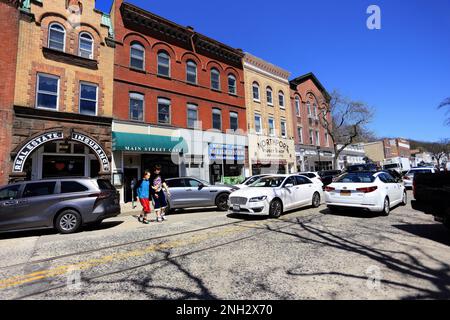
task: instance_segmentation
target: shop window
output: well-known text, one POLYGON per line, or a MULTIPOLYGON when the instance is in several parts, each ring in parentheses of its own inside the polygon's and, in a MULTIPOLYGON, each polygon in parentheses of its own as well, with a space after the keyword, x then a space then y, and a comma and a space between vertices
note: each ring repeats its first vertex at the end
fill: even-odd
POLYGON ((130 66, 135 69, 144 70, 145 62, 145 50, 143 46, 139 43, 133 43, 130 49, 130 66))
POLYGON ((211 68, 211 88, 215 90, 220 90, 220 73, 217 69, 213 68, 212 70, 211 68))
POLYGON ((144 95, 137 93, 130 93, 130 120, 141 121, 143 121, 144 99, 144 95))
POLYGON ((89 59, 93 59, 93 46, 94 42, 92 37, 89 33, 85 32, 82 32, 79 37, 79 56, 89 59))
POLYGON ((157 60, 158 68, 158 75, 169 77, 170 77, 170 57, 167 52, 163 51, 160 51, 158 54, 157 60))
POLYGON ((195 84, 197 84, 197 65, 194 61, 190 60, 191 61, 188 61, 186 66, 187 82, 195 84))
POLYGON ((43 155, 42 175, 43 178, 64 177, 70 176, 73 177, 80 177, 85 176, 85 157, 75 156, 62 156, 60 155, 56 156, 43 155))
POLYGON ((222 130, 221 110, 219 109, 213 109, 213 129, 222 130))
POLYGON ((74 143, 73 146, 73 153, 76 154, 85 154, 85 145, 77 143, 74 143))
POLYGON ((236 79, 233 75, 229 75, 228 78, 228 90, 230 94, 236 94, 237 92, 236 83, 236 79))
POLYGON ((65 30, 63 26, 57 23, 53 23, 49 25, 48 40, 48 48, 49 48, 60 51, 65 51, 65 38, 66 34, 65 30))
POLYGON ((83 192, 89 190, 87 187, 77 182, 73 181, 62 181, 61 184, 61 193, 63 194, 68 193, 72 193, 83 192))
POLYGON ((49 142, 44 145, 44 153, 57 153, 57 143, 55 142, 49 142))
POLYGON ((273 106, 273 93, 271 87, 267 87, 266 92, 267 99, 267 103, 269 106, 273 106))
POLYGON ((54 194, 54 190, 56 185, 56 182, 42 182, 40 183, 31 183, 27 184, 24 190, 22 197, 24 198, 28 198, 41 196, 45 196, 54 194))
POLYGON ((95 116, 97 115, 97 105, 98 89, 97 85, 90 84, 86 83, 80 83, 80 99, 79 103, 80 107, 80 114, 95 116))
POLYGON ((230 129, 235 131, 238 130, 238 114, 234 112, 231 112, 230 115, 230 129))
POLYGON ((59 77, 50 75, 42 74, 37 74, 37 96, 36 107, 45 109, 58 110, 59 90, 59 77))
POLYGON ((158 98, 158 123, 163 124, 170 124, 171 122, 170 112, 171 102, 169 99, 162 98, 158 98))

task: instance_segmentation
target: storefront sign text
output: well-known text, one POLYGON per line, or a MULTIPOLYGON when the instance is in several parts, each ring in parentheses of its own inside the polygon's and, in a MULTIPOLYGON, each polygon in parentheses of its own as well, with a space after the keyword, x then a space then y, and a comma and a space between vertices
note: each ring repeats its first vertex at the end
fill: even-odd
POLYGON ((106 153, 103 149, 99 144, 88 137, 82 134, 76 133, 72 133, 72 140, 80 142, 90 147, 97 155, 102 165, 103 172, 109 172, 110 170, 110 165, 109 160, 106 153))

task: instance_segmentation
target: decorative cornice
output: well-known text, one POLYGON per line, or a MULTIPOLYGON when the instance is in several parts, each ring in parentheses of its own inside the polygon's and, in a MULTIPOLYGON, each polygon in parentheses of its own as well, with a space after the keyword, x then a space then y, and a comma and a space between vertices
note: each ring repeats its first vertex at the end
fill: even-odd
POLYGON ((261 70, 285 81, 289 81, 288 80, 291 74, 290 72, 283 69, 277 66, 262 59, 252 55, 248 53, 245 53, 244 59, 244 63, 248 66, 252 66, 257 69, 261 70))
POLYGON ((291 89, 296 90, 298 85, 307 81, 307 80, 311 80, 317 87, 321 92, 325 98, 328 103, 331 99, 330 95, 325 88, 320 82, 316 76, 311 72, 309 73, 301 76, 290 81, 290 83, 291 89))

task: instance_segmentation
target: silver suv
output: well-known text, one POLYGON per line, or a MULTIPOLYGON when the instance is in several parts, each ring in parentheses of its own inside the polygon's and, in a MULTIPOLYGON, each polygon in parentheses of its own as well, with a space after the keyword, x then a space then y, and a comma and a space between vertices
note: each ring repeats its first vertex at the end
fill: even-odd
POLYGON ((36 181, 25 181, 0 187, 0 232, 9 231, 17 231, 33 229, 56 228, 61 234, 75 233, 82 225, 95 224, 99 225, 104 219, 114 217, 120 214, 119 193, 108 180, 84 178, 61 178, 36 181))

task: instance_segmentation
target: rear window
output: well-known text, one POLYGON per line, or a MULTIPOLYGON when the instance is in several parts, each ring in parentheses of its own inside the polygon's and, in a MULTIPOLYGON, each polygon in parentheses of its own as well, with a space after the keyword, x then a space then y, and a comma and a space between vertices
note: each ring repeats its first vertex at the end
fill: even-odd
POLYGON ((348 173, 339 177, 336 181, 338 183, 370 183, 374 182, 375 178, 372 173, 348 173))
POLYGON ((420 169, 418 170, 412 170, 407 173, 407 175, 421 174, 424 173, 430 173, 433 171, 430 169, 420 169))
POLYGON ((305 176, 309 178, 315 178, 316 177, 315 174, 311 173, 300 173, 300 175, 305 176))
POLYGON ((88 189, 87 187, 77 182, 73 181, 62 181, 61 184, 61 193, 74 193, 87 191, 88 189))
POLYGON ((111 183, 109 180, 99 179, 97 181, 98 187, 99 185, 100 190, 115 190, 115 188, 111 183))
POLYGON ((27 184, 24 190, 23 194, 23 198, 28 198, 32 197, 45 196, 49 195, 54 194, 54 190, 55 188, 56 182, 43 182, 39 183, 31 183, 27 184))

